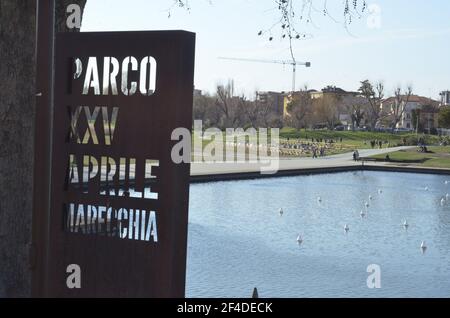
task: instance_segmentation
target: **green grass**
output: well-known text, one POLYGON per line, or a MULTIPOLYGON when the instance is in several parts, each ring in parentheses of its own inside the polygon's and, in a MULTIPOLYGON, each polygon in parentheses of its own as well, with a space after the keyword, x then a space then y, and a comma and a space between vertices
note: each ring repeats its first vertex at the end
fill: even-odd
POLYGON ((316 138, 333 139, 342 138, 348 140, 352 140, 356 141, 376 139, 388 139, 392 138, 400 140, 402 138, 398 135, 394 135, 386 133, 357 131, 359 132, 347 131, 341 131, 319 130, 298 130, 294 128, 283 128, 280 133, 281 136, 285 138, 316 138))
MULTIPOLYGON (((403 139, 405 138, 408 144, 416 144, 418 138, 416 134, 406 133, 395 134, 378 132, 352 131, 340 131, 318 130, 297 130, 293 128, 283 128, 280 133, 280 137, 294 139, 305 139, 318 138, 339 140, 341 137, 345 143, 364 146, 371 146, 363 143, 373 140, 380 140, 390 142, 391 146, 403 145, 403 139)), ((427 144, 438 144, 440 137, 428 135, 418 135, 425 138, 427 144)))
MULTIPOLYGON (((395 152, 389 154, 392 164, 409 165, 439 168, 450 168, 450 147, 436 146, 434 147, 428 147, 429 153, 424 153, 418 152, 416 148, 412 149, 395 152)), ((386 155, 377 155, 370 158, 381 161, 385 160, 386 155)))
MULTIPOLYGON (((367 149, 371 148, 370 140, 379 140, 383 141, 383 148, 407 145, 416 145, 419 137, 415 134, 395 134, 375 132, 332 131, 326 130, 299 130, 292 128, 284 128, 280 130, 280 142, 284 144, 288 142, 293 144, 298 142, 307 143, 311 143, 313 138, 316 144, 318 139, 324 140, 318 146, 324 146, 326 140, 332 140, 335 142, 328 145, 326 152, 326 156, 351 152, 357 149, 367 149)), ((418 136, 425 138, 426 143, 430 145, 438 144, 439 140, 438 136, 420 135, 418 136)), ((283 153, 282 156, 289 157, 299 157, 295 154, 289 154, 283 153)), ((203 147, 212 141, 206 140, 201 140, 203 147)), ((251 143, 258 144, 257 138, 252 138, 251 143)), ((313 156, 310 153, 300 155, 303 157, 313 156)), ((194 136, 193 140, 199 140, 199 136, 194 136)), ((225 141, 225 133, 224 135, 224 143, 225 141)))
POLYGON ((336 149, 333 149, 330 154, 338 154, 352 151, 355 149, 370 149, 371 147, 370 140, 379 140, 383 141, 383 148, 410 145, 417 145, 418 138, 420 137, 424 138, 427 145, 435 145, 439 144, 439 137, 430 135, 419 135, 408 133, 403 133, 395 134, 379 132, 351 131, 310 130, 299 130, 292 128, 283 128, 280 133, 280 138, 285 139, 311 142, 312 139, 316 140, 318 139, 339 141, 336 145, 336 149), (340 141, 342 137, 342 143, 340 141))

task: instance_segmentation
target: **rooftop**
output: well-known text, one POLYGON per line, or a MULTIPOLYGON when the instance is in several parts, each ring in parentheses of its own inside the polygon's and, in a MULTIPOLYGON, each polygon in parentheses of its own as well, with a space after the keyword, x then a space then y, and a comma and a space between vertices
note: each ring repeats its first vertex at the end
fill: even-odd
MULTIPOLYGON (((411 95, 408 100, 409 103, 418 103, 423 105, 428 104, 438 104, 439 102, 430 98, 425 97, 416 95, 411 95)), ((389 97, 383 101, 383 103, 390 104, 395 102, 396 98, 397 97, 389 97)), ((401 95, 402 100, 406 100, 407 99, 407 95, 401 95)))

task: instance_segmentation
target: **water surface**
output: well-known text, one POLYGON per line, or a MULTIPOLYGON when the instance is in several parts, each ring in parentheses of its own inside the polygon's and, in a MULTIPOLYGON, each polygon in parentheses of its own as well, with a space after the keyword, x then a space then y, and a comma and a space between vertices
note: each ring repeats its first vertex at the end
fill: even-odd
POLYGON ((450 297, 450 201, 442 206, 440 200, 450 189, 450 185, 445 185, 446 176, 377 172, 350 172, 345 173, 240 181, 195 184, 191 186, 186 296, 191 297, 249 297, 256 285, 261 297, 450 297), (381 289, 368 289, 366 282, 368 275, 366 267, 371 264, 381 265, 381 289), (365 201, 370 203, 366 217, 361 219, 360 212, 365 209, 365 201), (428 250, 423 255, 420 246, 422 241, 426 241, 428 250), (296 242, 299 233, 303 235, 304 241, 300 247, 296 242), (410 226, 406 231, 402 224, 406 218, 410 226), (349 225, 350 231, 346 234, 344 230, 345 223, 349 225), (278 212, 281 207, 284 211, 283 217, 278 212), (369 195, 373 196, 373 201, 369 201, 369 195), (322 203, 317 200, 320 195, 322 203))

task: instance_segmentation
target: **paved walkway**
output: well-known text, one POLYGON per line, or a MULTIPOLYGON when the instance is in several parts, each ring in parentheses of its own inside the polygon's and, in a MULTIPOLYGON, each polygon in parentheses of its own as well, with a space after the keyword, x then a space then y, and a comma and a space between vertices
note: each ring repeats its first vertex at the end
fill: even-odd
MULTIPOLYGON (((328 168, 352 166, 360 166, 362 162, 354 162, 352 157, 353 153, 349 153, 334 155, 316 159, 308 158, 288 159, 280 158, 279 163, 279 171, 324 168, 328 168)), ((191 163, 191 175, 194 176, 217 175, 222 174, 250 173, 259 172, 262 167, 267 167, 267 164, 246 163, 191 163)), ((415 148, 413 147, 395 147, 395 148, 359 150, 360 157, 367 157, 380 154, 385 154, 405 149, 415 148)), ((384 165, 384 163, 377 163, 377 165, 384 165)))

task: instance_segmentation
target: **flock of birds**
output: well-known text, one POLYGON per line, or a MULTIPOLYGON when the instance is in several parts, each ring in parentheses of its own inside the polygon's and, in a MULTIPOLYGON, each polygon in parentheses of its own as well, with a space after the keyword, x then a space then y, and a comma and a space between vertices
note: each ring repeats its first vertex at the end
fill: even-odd
MULTIPOLYGON (((368 208, 370 207, 370 202, 374 200, 373 196, 369 194, 369 201, 366 201, 364 204, 366 211, 362 210, 361 209, 360 215, 361 219, 366 217, 368 208)), ((442 197, 440 202, 441 206, 445 206, 449 201, 450 203, 450 196, 448 193, 443 197, 442 197)), ((425 253, 428 247, 427 246, 425 241, 422 241, 420 247, 422 253, 425 253)), ((297 239, 297 244, 302 245, 304 241, 302 234, 298 234, 297 239)), ((403 223, 403 228, 408 231, 409 226, 410 226, 407 220, 405 219, 403 223)), ((347 234, 350 230, 349 224, 345 224, 344 229, 345 233, 347 234)), ((284 216, 284 210, 280 207, 279 212, 280 216, 284 216)), ((317 201, 320 205, 323 201, 321 197, 318 197, 317 201)), ((379 188, 378 193, 379 195, 383 195, 383 191, 379 188)), ((444 181, 445 185, 449 185, 450 181, 444 181)), ((425 187, 424 189, 425 191, 429 191, 429 187, 425 187)))

